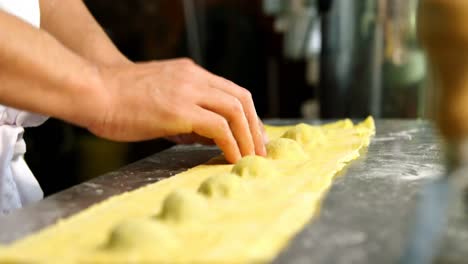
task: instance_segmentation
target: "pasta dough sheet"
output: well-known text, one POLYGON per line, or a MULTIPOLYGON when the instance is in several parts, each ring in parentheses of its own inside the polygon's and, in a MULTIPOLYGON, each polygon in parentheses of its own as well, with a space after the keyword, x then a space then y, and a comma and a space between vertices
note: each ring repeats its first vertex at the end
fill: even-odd
POLYGON ((253 156, 245 157, 234 165, 204 164, 159 182, 108 199, 56 224, 0 250, 0 262, 19 263, 29 262, 38 263, 233 263, 267 262, 272 260, 295 234, 317 213, 321 199, 331 185, 334 176, 349 162, 358 157, 361 149, 368 146, 375 129, 372 117, 355 126, 349 119, 321 126, 302 125, 277 127, 265 126, 270 140, 267 146, 267 158, 253 156))

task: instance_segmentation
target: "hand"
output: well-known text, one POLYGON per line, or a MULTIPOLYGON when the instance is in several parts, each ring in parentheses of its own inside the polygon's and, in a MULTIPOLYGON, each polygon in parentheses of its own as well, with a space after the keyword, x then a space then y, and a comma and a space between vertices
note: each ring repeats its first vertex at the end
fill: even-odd
MULTIPOLYGON (((194 133, 190 133, 192 134, 181 134, 179 135, 166 137, 166 139, 178 144, 194 144, 196 143, 204 145, 212 145, 214 144, 213 140, 201 136, 194 133)), ((261 122, 259 118, 259 124, 262 130, 264 144, 268 143, 269 140, 262 122, 261 122)))
POLYGON ((106 96, 103 107, 103 113, 97 113, 86 126, 92 133, 108 139, 120 141, 134 141, 192 133, 213 140, 223 151, 227 160, 234 163, 243 156, 256 154, 261 156, 266 154, 263 138, 263 131, 255 110, 251 95, 248 91, 227 80, 212 74, 198 66, 188 59, 171 60, 100 68, 102 87, 105 91, 106 96))

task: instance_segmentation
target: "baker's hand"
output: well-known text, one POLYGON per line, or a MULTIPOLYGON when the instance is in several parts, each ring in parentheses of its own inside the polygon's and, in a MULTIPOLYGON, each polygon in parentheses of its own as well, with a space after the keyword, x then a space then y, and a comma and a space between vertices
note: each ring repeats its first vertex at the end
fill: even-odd
POLYGON ((248 91, 225 79, 212 74, 198 66, 189 59, 177 59, 171 60, 100 68, 100 74, 102 81, 102 87, 105 91, 106 97, 104 101, 103 113, 98 113, 86 127, 94 134, 108 139, 120 141, 133 141, 193 133, 212 140, 224 151, 226 159, 230 162, 235 162, 242 156, 255 154, 260 155, 265 155, 265 149, 263 139, 263 132, 252 99, 251 95, 248 91))
MULTIPOLYGON (((181 134, 179 135, 166 137, 166 140, 167 139, 178 144, 192 144, 196 143, 206 145, 212 145, 214 144, 213 140, 209 139, 210 138, 203 137, 194 133, 189 133, 191 134, 181 134)), ((259 126, 261 127, 263 136, 263 140, 264 144, 268 143, 269 140, 264 127, 263 124, 259 118, 259 126)))

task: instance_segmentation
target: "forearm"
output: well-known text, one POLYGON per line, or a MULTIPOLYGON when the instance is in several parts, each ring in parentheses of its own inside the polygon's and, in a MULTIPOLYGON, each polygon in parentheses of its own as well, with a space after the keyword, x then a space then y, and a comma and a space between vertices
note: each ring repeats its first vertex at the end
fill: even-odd
POLYGON ((99 88, 99 75, 93 65, 72 52, 66 48, 46 32, 35 28, 19 19, 0 10, 0 27, 2 31, 0 35, 0 103, 6 105, 63 119, 85 127, 88 118, 96 111, 96 107, 104 97, 102 93, 104 89, 99 88), (88 98, 83 101, 83 97, 88 98))
POLYGON ((116 65, 129 62, 128 60, 115 46, 87 9, 82 0, 41 0, 41 28, 47 31, 55 37, 66 46, 78 54, 91 61, 104 65, 116 65))

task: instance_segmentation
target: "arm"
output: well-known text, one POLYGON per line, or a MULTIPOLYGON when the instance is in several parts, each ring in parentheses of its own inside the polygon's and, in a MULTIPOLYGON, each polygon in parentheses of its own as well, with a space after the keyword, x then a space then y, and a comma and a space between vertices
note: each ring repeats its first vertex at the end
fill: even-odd
POLYGON ((124 58, 105 35, 86 10, 74 5, 82 2, 77 0, 57 0, 56 7, 65 2, 85 13, 80 20, 70 14, 79 15, 80 11, 68 11, 74 24, 84 26, 83 30, 73 27, 69 31, 66 16, 57 15, 58 20, 48 19, 46 11, 45 25, 60 38, 60 42, 47 32, 33 28, 20 20, 3 12, 0 13, 0 28, 6 29, 0 36, 0 83, 0 103, 31 111, 53 116, 86 128, 97 135, 108 139, 122 141, 135 141, 182 134, 194 133, 213 140, 224 152, 228 161, 234 162, 242 156, 255 154, 264 155, 265 151, 261 128, 250 93, 246 90, 222 78, 212 74, 186 59, 133 64, 124 58), (84 34, 83 41, 79 41, 80 34, 84 34))
POLYGON ((124 63, 129 63, 129 61, 115 46, 87 9, 82 0, 40 0, 41 12, 41 28, 47 31, 65 45, 76 53, 93 62, 105 65, 116 65, 124 63))
MULTIPOLYGON (((116 71, 115 66, 121 65, 124 70, 123 76, 128 72, 139 72, 143 71, 158 76, 160 68, 168 68, 178 73, 174 75, 187 75, 181 80, 186 87, 191 87, 201 79, 205 82, 200 85, 213 87, 215 92, 205 91, 199 87, 188 93, 197 98, 201 92, 211 106, 204 106, 224 118, 221 126, 228 122, 228 126, 232 131, 230 139, 214 140, 225 152, 234 153, 232 142, 232 136, 239 146, 241 153, 228 155, 231 161, 240 154, 265 154, 262 124, 258 119, 250 93, 238 86, 217 76, 210 74, 194 64, 183 60, 171 61, 141 65, 133 65, 118 50, 95 20, 87 9, 82 0, 40 0, 41 8, 41 27, 48 31, 68 47, 79 54, 93 62, 97 63, 111 71, 116 71), (228 107, 240 108, 240 114, 234 114, 228 107), (220 97, 227 97, 224 107, 220 105, 220 97), (184 69, 190 72, 179 72, 178 69, 184 69), (206 82, 215 83, 217 85, 207 85, 206 82), (195 83, 185 84, 187 80, 195 83), (217 95, 219 98, 209 98, 217 95), (254 141, 249 143, 245 141, 254 141)), ((182 98, 184 95, 179 83, 171 83, 171 95, 182 98), (178 95, 173 94, 176 88, 178 95)), ((164 75, 151 79, 155 84, 165 79, 167 83, 160 83, 159 88, 163 87, 173 80, 169 80, 164 75)), ((211 134, 217 129, 210 128, 211 132, 203 131, 203 135, 212 139, 216 136, 211 134)), ((129 83, 128 87, 135 87, 135 83, 129 83)), ((176 104, 172 108, 179 108, 176 104)), ((185 119, 190 116, 186 113, 185 119)), ((217 131, 226 135, 226 131, 222 132, 217 131)), ((154 84, 151 89, 155 89, 154 84)))
POLYGON ((85 60, 71 52, 46 32, 35 28, 19 19, 0 10, 0 99, 0 103, 22 109, 53 116, 72 122, 84 127, 94 112, 101 110, 96 107, 105 105, 103 91, 96 89, 100 82, 97 68, 85 60), (84 95, 89 95, 89 100, 76 100, 84 95))

